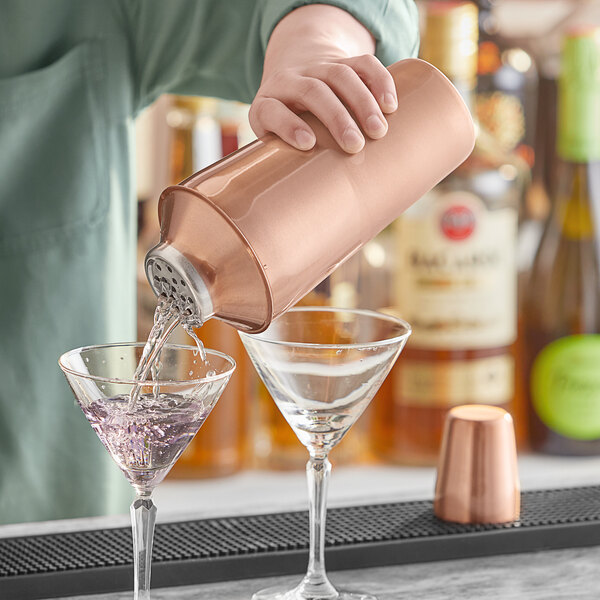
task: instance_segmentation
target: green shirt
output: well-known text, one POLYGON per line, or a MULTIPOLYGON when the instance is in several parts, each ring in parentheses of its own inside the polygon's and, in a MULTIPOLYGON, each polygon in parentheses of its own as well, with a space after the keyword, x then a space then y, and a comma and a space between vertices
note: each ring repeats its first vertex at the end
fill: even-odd
MULTIPOLYGON (((307 2, 291 0, 9 0, 2 3, 0 22, 0 357, 0 524, 124 512, 134 493, 95 435, 75 401, 56 363, 60 353, 79 346, 135 339, 135 283, 136 205, 134 195, 133 126, 135 116, 162 93, 193 94, 251 101, 259 85, 265 48, 272 29, 288 11, 307 2)), ((377 55, 386 65, 416 53, 418 41, 416 9, 412 0, 324 0, 348 10, 369 28, 377 40, 377 55)))

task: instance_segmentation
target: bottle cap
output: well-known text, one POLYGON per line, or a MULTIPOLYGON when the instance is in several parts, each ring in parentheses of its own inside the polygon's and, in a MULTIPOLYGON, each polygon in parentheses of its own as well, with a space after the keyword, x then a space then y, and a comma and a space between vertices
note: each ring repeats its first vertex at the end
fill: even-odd
POLYGON ((498 407, 486 405, 465 405, 452 408, 447 415, 440 456, 434 503, 434 512, 440 519, 461 523, 505 523, 518 520, 520 512, 520 488, 518 476, 516 446, 513 422, 509 413, 498 407))
POLYGON ((565 36, 563 44, 559 82, 557 151, 562 158, 575 162, 587 162, 593 160, 600 160, 600 26, 585 26, 570 30, 565 36))

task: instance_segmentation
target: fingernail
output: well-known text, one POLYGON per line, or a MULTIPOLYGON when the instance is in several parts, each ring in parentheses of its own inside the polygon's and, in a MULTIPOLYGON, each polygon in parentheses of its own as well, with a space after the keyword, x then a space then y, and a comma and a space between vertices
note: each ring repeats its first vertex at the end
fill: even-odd
POLYGON ((367 131, 371 136, 380 137, 386 133, 387 129, 387 123, 382 120, 378 115, 372 115, 367 118, 365 123, 367 131))
POLYGON ((382 105, 384 110, 391 112, 396 110, 398 106, 396 97, 391 93, 385 93, 383 97, 382 105))
POLYGON ((311 133, 303 129, 297 129, 295 132, 295 140, 298 148, 302 150, 307 150, 311 149, 314 145, 316 141, 315 136, 311 133))
POLYGON ((360 133, 356 129, 352 127, 348 127, 344 132, 342 136, 342 142, 345 150, 352 153, 360 151, 364 145, 364 139, 360 133))

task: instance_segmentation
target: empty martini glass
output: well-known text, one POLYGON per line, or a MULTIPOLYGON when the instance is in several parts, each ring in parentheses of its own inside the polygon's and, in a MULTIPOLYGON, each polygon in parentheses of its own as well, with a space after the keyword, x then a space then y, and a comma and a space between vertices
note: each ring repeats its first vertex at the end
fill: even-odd
POLYGON ((292 590, 268 589, 256 593, 252 600, 375 600, 368 594, 338 592, 327 578, 324 561, 324 544, 327 483, 331 468, 327 454, 342 438, 368 405, 398 357, 410 333, 410 325, 396 317, 371 311, 313 307, 292 308, 275 320, 264 332, 257 334, 240 333, 244 345, 254 365, 281 412, 310 455, 307 467, 309 495, 310 543, 308 571, 300 584, 292 590))
POLYGON ((212 350, 206 350, 206 361, 199 356, 197 348, 167 344, 163 347, 158 370, 154 369, 154 379, 142 382, 136 401, 130 406, 130 396, 133 389, 141 383, 132 377, 142 355, 144 343, 125 343, 78 348, 60 356, 59 363, 80 406, 95 432, 136 491, 136 497, 131 506, 134 556, 134 600, 146 600, 150 599, 150 577, 152 546, 156 509, 151 498, 153 490, 164 478, 202 425, 219 398, 235 368, 235 362, 228 355, 212 350))

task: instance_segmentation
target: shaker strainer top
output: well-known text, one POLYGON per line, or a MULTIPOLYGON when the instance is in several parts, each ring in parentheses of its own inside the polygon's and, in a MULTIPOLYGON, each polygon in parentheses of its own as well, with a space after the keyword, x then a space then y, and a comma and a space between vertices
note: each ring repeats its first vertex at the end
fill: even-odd
POLYGON ((212 302, 207 287, 197 271, 185 256, 168 243, 160 243, 149 251, 145 260, 145 269, 148 280, 156 295, 163 294, 172 300, 185 322, 192 326, 199 326, 213 314, 212 302))

